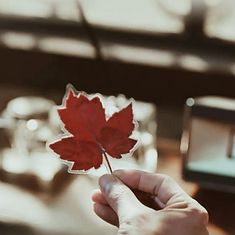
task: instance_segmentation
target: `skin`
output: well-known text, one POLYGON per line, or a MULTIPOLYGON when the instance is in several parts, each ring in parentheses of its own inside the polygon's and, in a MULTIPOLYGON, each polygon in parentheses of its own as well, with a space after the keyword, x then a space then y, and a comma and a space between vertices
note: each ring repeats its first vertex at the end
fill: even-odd
POLYGON ((94 211, 100 218, 109 223, 118 227, 118 235, 138 235, 142 234, 149 235, 209 235, 206 227, 208 223, 208 213, 200 204, 183 191, 173 179, 168 176, 160 174, 155 174, 134 170, 118 170, 112 174, 103 175, 99 180, 100 189, 93 193, 92 198, 94 202, 94 211))

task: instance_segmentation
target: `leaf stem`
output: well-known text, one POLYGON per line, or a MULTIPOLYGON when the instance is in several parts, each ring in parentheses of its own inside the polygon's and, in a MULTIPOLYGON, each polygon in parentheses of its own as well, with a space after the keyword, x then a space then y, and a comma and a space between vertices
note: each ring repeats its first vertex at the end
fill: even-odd
POLYGON ((114 173, 113 172, 112 168, 107 156, 106 152, 104 150, 103 155, 104 157, 107 163, 107 164, 110 174, 114 173))

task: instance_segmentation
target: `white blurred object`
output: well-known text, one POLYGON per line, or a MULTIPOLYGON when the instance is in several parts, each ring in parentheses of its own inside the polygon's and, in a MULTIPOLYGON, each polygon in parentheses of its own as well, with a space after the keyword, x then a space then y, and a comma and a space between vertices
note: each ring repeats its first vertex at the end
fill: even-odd
POLYGON ((51 114, 52 112, 54 117, 53 107, 55 106, 54 102, 41 97, 19 97, 10 101, 2 114, 0 122, 1 128, 5 130, 5 132, 8 137, 10 145, 10 148, 3 148, 1 154, 1 169, 8 174, 18 175, 18 178, 26 174, 35 175, 39 180, 43 188, 47 190, 54 177, 61 169, 61 162, 56 158, 50 158, 49 154, 46 150, 45 146, 47 141, 55 136, 59 129, 58 123, 51 122, 51 114))
POLYGON ((0 0, 0 15, 11 17, 27 17, 41 19, 46 19, 50 20, 55 18, 58 19, 77 22, 80 18, 80 14, 77 5, 77 0, 19 0, 21 1, 15 0, 0 0))
MULTIPOLYGON (((174 4, 171 3, 171 11, 175 11, 176 15, 170 14, 163 9, 158 5, 159 1, 155 0, 118 0, 120 1, 112 0, 102 0, 98 1, 94 0, 80 0, 82 6, 87 18, 88 22, 94 26, 117 29, 132 31, 138 31, 150 33, 179 33, 183 31, 184 27, 183 21, 179 17, 175 16, 179 13, 182 14, 187 11, 188 7, 189 1, 181 0, 182 5, 178 6, 178 2, 174 4)), ((169 4, 162 3, 168 8, 169 4)))
POLYGON ((50 5, 46 4, 45 3, 44 1, 32 0, 20 0, 20 3, 19 1, 11 0, 0 0, 0 13, 3 14, 7 14, 19 16, 32 17, 37 17, 42 18, 49 17, 51 13, 50 5))
POLYGON ((235 21, 235 1, 233 0, 207 0, 206 2, 208 6, 208 11, 205 26, 205 31, 208 36, 231 41, 235 41, 235 33, 234 29, 235 21))

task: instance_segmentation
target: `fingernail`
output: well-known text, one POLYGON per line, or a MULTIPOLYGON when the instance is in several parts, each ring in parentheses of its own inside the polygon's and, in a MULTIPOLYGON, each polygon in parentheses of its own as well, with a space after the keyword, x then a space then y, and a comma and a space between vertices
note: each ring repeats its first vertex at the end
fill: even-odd
POLYGON ((106 174, 106 175, 101 176, 99 180, 99 183, 101 190, 102 191, 106 193, 110 192, 110 191, 113 186, 113 185, 117 184, 118 181, 117 180, 114 176, 110 174, 106 174))
POLYGON ((102 176, 101 176, 99 180, 99 184, 102 188, 103 187, 108 184, 111 183, 116 182, 116 180, 114 176, 110 174, 106 174, 102 176))

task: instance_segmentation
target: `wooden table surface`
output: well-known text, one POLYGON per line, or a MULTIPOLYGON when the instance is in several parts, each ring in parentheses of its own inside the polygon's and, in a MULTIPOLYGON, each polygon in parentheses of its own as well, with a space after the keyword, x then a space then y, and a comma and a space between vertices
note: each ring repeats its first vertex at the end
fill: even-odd
MULTIPOLYGON (((116 234, 116 229, 97 218, 92 210, 92 203, 90 197, 91 192, 97 187, 97 179, 84 175, 79 176, 72 176, 70 184, 59 193, 53 196, 42 194, 34 193, 8 183, 0 182, 0 234, 18 235, 22 234, 31 235, 81 235, 87 235, 98 234, 109 235, 116 234)), ((210 235, 235 235, 235 225, 234 220, 235 216, 235 195, 201 189, 195 184, 183 181, 181 177, 181 156, 178 150, 178 143, 165 140, 159 140, 158 145, 159 153, 158 172, 167 174, 173 177, 185 190, 188 193, 198 200, 200 203, 208 209, 210 216, 210 223, 209 227, 210 235)))

